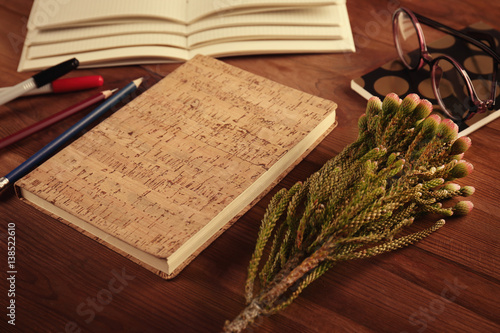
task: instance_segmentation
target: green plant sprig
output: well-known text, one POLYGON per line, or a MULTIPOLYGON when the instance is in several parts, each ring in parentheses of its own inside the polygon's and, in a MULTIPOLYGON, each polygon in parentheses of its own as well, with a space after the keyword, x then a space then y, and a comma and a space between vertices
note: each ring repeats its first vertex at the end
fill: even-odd
POLYGON ((289 189, 281 189, 272 199, 262 220, 254 253, 249 264, 245 292, 247 307, 231 322, 227 321, 223 332, 241 332, 259 316, 272 314, 285 308, 311 283, 322 275, 336 263, 347 260, 366 258, 398 249, 419 241, 444 225, 444 219, 440 219, 429 228, 396 238, 399 233, 412 224, 419 216, 431 213, 446 217, 466 214, 474 207, 470 201, 460 201, 451 207, 444 207, 442 201, 460 196, 466 197, 473 194, 474 188, 470 186, 461 186, 450 181, 467 176, 473 169, 471 164, 462 159, 472 142, 466 137, 458 137, 458 128, 451 120, 443 119, 432 113, 432 104, 412 93, 402 100, 395 94, 388 94, 383 101, 374 97, 368 101, 366 111, 358 121, 359 132, 358 139, 329 161, 324 166, 305 181, 297 183, 289 189), (261 265, 265 253, 267 258, 261 265))

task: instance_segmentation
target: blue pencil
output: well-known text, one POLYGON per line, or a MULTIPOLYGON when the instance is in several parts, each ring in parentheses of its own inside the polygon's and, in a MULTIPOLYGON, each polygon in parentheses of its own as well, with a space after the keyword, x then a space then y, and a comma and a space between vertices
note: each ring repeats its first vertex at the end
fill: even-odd
POLYGON ((0 178, 0 192, 16 181, 23 177, 54 154, 64 145, 108 111, 127 96, 136 90, 142 82, 142 77, 130 83, 88 114, 78 122, 41 149, 36 153, 5 176, 0 178))

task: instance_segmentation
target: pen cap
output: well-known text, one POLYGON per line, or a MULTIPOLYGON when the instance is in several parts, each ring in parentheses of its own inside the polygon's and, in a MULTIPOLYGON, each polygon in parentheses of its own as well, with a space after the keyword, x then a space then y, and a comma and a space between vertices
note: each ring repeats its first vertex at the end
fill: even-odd
POLYGON ((95 75, 93 76, 87 76, 71 78, 65 78, 53 81, 52 84, 52 88, 54 92, 59 93, 82 90, 87 89, 98 87, 103 85, 103 80, 102 76, 95 75))
POLYGON ((75 58, 73 58, 54 66, 40 72, 36 74, 32 77, 34 80, 37 87, 40 87, 53 81, 73 70, 77 68, 80 62, 75 58))

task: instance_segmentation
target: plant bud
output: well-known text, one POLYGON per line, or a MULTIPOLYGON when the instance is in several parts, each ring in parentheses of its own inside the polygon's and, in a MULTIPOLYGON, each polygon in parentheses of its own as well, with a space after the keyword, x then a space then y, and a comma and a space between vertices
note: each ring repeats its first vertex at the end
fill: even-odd
POLYGON ((389 93, 384 99, 382 105, 383 116, 391 115, 396 113, 401 103, 401 101, 398 95, 394 93, 389 93))
POLYGON ((452 209, 455 215, 461 216, 462 215, 467 215, 473 208, 474 207, 472 202, 470 201, 461 201, 457 203, 452 209))
POLYGON ((422 99, 424 100, 420 100, 420 102, 416 107, 413 112, 413 116, 415 120, 418 120, 423 119, 429 116, 433 109, 432 102, 431 104, 428 100, 422 99))
POLYGON ((463 159, 464 155, 464 153, 460 153, 462 154, 453 155, 449 156, 452 158, 450 159, 458 160, 458 161, 463 159))
POLYGON ((399 154, 400 153, 396 153, 394 152, 392 153, 391 153, 387 160, 387 165, 391 165, 395 161, 399 154))
POLYGON ((441 121, 441 120, 440 116, 436 114, 431 114, 433 115, 428 116, 420 125, 425 137, 430 137, 435 135, 438 127, 441 121))
POLYGON ((439 124, 436 135, 440 138, 446 142, 450 142, 456 139, 458 135, 458 126, 450 119, 445 119, 439 124))
POLYGON ((475 188, 471 186, 465 186, 461 188, 461 192, 462 196, 466 197, 470 196, 475 192, 475 188))
POLYGON ((423 184, 423 188, 426 189, 432 189, 437 187, 438 186, 442 185, 445 181, 443 178, 435 178, 431 180, 430 180, 423 184))
POLYGON ((443 188, 449 192, 455 192, 460 190, 461 188, 459 184, 453 183, 449 183, 443 186, 443 188))
POLYGON ((456 155, 461 154, 467 151, 471 145, 471 140, 469 137, 463 136, 465 137, 460 137, 455 140, 451 146, 449 154, 452 155, 456 155))
POLYGON ((470 163, 463 160, 457 163, 454 168, 450 170, 449 175, 450 176, 454 178, 461 178, 465 177, 470 174, 473 170, 473 165, 470 163))
POLYGON ((358 120, 358 128, 360 132, 364 132, 368 130, 368 119, 366 115, 367 114, 362 114, 358 120))
POLYGON ((392 169, 388 171, 387 177, 393 177, 403 170, 403 168, 405 163, 405 159, 400 159, 398 160, 392 164, 391 168, 392 169))
POLYGON ((410 116, 413 111, 417 106, 419 104, 420 100, 419 96, 416 94, 409 94, 404 98, 399 107, 400 111, 402 115, 410 116))
POLYGON ((374 96, 375 97, 372 97, 368 100, 366 110, 366 115, 369 117, 371 117, 380 113, 382 109, 382 103, 380 99, 378 97, 374 96))

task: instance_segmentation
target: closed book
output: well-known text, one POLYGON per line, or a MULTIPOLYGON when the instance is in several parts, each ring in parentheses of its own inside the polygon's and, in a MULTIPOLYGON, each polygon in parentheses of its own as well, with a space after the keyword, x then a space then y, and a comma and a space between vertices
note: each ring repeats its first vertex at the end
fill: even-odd
POLYGON ((177 274, 217 237, 268 192, 336 126, 336 103, 285 86, 209 57, 200 55, 190 60, 87 132, 16 183, 16 192, 21 199, 123 255, 164 278, 172 278, 177 274))

